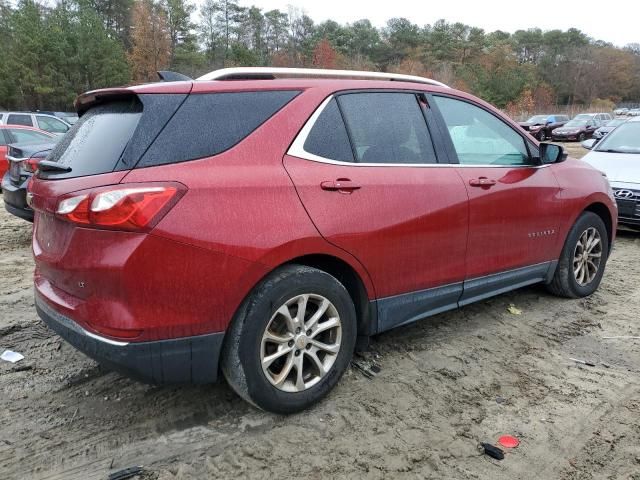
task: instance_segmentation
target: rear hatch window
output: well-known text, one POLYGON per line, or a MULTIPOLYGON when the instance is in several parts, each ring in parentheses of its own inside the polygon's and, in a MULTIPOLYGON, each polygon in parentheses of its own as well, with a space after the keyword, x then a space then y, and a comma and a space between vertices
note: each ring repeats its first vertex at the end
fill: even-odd
POLYGON ((47 159, 71 167, 71 172, 48 171, 39 173, 40 177, 48 179, 63 179, 180 162, 216 155, 233 147, 256 129, 296 96, 299 91, 260 91, 252 92, 191 94, 144 94, 95 106, 87 111, 70 130, 51 153, 47 159))
POLYGON ((54 177, 63 177, 67 178, 105 173, 113 171, 135 131, 142 115, 142 105, 136 97, 128 101, 118 101, 96 106, 84 114, 68 133, 52 151, 47 159, 72 168, 69 173, 50 175, 54 177))

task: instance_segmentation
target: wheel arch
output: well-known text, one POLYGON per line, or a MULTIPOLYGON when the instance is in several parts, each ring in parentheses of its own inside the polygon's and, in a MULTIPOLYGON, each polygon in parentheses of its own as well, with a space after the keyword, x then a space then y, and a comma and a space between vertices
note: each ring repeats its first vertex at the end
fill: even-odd
POLYGON ((604 204, 600 202, 594 202, 587 206, 582 212, 591 212, 599 216, 603 221, 607 230, 608 239, 609 247, 609 254, 612 248, 614 236, 613 225, 613 219, 610 211, 608 207, 604 204))
POLYGON ((366 285, 358 272, 351 265, 341 258, 327 254, 309 254, 297 257, 290 260, 279 266, 275 270, 283 266, 293 264, 303 265, 321 270, 333 276, 345 287, 353 301, 356 310, 357 320, 357 329, 359 337, 368 337, 376 333, 377 329, 377 310, 375 300, 370 300, 367 291, 366 285))

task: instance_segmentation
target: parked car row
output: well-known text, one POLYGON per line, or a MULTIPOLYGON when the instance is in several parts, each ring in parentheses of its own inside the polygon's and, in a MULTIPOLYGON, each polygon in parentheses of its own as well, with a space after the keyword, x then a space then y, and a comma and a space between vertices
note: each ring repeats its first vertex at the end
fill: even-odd
POLYGON ((15 125, 0 125, 0 179, 10 167, 7 159, 8 147, 11 144, 40 143, 53 142, 56 136, 48 132, 30 127, 15 125))
POLYGON ((540 141, 551 139, 555 141, 583 141, 592 137, 597 130, 603 127, 613 120, 612 114, 607 113, 586 113, 575 116, 571 121, 567 115, 536 115, 530 118, 525 122, 520 123, 521 127, 540 141))
POLYGON ((619 108, 614 110, 614 114, 617 116, 640 116, 640 108, 634 108, 630 109, 625 107, 623 108, 619 108))
POLYGON ((63 135, 69 130, 73 122, 78 119, 76 114, 75 118, 72 114, 65 114, 65 112, 0 112, 0 124, 11 125, 18 125, 32 127, 57 135, 63 135))

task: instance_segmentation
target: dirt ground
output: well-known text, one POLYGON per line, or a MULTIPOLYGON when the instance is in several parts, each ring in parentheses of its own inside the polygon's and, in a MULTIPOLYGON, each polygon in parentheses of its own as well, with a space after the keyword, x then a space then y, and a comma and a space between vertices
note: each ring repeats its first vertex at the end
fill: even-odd
POLYGON ((105 479, 110 472, 134 465, 145 466, 144 479, 241 478, 340 478, 573 479, 640 479, 640 340, 602 338, 606 336, 640 335, 640 234, 621 232, 599 291, 587 300, 568 300, 552 297, 541 287, 526 288, 378 336, 371 345, 383 370, 371 380, 352 367, 327 399, 305 413, 284 417, 258 411, 238 399, 224 383, 203 387, 157 387, 140 384, 103 369, 59 339, 38 320, 32 301, 30 237, 31 225, 0 212, 0 352, 6 348, 21 352, 26 359, 16 364, 0 361, 0 476, 4 479, 105 479), (522 442, 500 462, 478 453, 478 442, 495 442, 502 433, 516 435, 522 442), (596 366, 583 366, 570 358, 589 360, 596 366), (520 316, 507 311, 511 303, 523 312, 520 316))

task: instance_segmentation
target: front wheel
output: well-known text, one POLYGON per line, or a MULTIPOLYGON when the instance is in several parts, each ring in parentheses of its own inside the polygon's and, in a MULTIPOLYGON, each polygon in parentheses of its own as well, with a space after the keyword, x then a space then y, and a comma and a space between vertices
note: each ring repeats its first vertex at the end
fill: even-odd
POLYGON ((609 251, 609 242, 607 230, 601 218, 593 212, 583 212, 570 231, 562 251, 556 271, 548 289, 556 295, 571 298, 578 298, 590 295, 597 290, 603 275, 609 251))
POLYGON ((544 130, 541 130, 540 135, 539 133, 539 138, 541 142, 542 142, 546 141, 547 137, 544 130))
POLYGON ((288 265, 272 273, 258 285, 241 306, 226 337, 222 355, 222 371, 231 387, 243 398, 257 407, 276 413, 294 413, 310 406, 321 399, 333 388, 347 368, 354 350, 356 338, 356 317, 354 305, 345 287, 334 277, 320 270, 300 265, 288 265))

